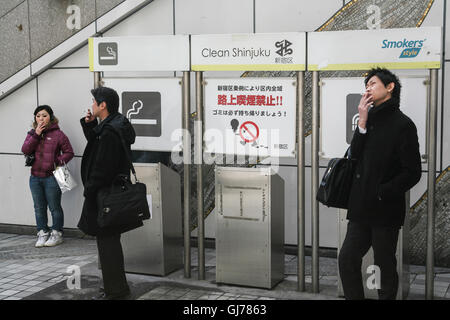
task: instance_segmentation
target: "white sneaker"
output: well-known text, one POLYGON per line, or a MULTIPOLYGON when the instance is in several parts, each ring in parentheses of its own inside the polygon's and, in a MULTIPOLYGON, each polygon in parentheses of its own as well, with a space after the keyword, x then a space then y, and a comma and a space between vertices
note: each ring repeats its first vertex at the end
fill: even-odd
POLYGON ((62 243, 63 241, 62 232, 57 231, 53 229, 49 238, 45 243, 44 245, 47 247, 50 247, 55 246, 62 243))
POLYGON ((37 235, 38 237, 38 239, 35 245, 36 248, 39 248, 44 246, 49 237, 49 232, 44 232, 44 230, 40 230, 37 235))

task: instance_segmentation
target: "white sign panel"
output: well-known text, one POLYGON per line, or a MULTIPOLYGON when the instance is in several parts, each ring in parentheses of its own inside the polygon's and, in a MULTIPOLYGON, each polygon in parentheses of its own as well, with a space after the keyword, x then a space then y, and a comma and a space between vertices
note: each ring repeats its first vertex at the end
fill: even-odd
POLYGON ((442 47, 441 27, 421 27, 415 28, 339 31, 317 32, 308 33, 308 70, 314 71, 329 70, 367 70, 373 67, 384 67, 390 69, 427 69, 440 68, 442 47))
POLYGON ((189 36, 185 35, 170 35, 166 36, 144 36, 122 37, 101 37, 89 38, 89 59, 90 71, 186 71, 190 70, 189 43, 189 36))
MULTIPOLYGON (((320 116, 321 156, 329 159, 337 157, 343 157, 347 149, 350 144, 359 119, 358 106, 361 96, 365 92, 364 82, 364 78, 322 78, 321 95, 321 112, 320 116)), ((400 77, 401 89, 400 110, 410 118, 415 124, 417 128, 421 155, 426 154, 426 119, 427 97, 427 87, 424 83, 427 77, 400 77)))
POLYGON ((191 35, 192 70, 197 71, 201 71, 214 70, 218 71, 225 70, 239 70, 243 71, 256 70, 268 71, 271 70, 305 70, 306 40, 306 36, 304 32, 302 33, 278 33, 256 34, 228 34, 206 35, 191 35))
POLYGON ((205 133, 204 137, 206 153, 231 154, 256 156, 295 157, 296 86, 293 79, 284 78, 268 79, 255 78, 235 79, 208 79, 205 88, 205 133))
POLYGON ((104 78, 105 86, 113 88, 118 92, 120 99, 120 112, 129 119, 136 133, 136 142, 131 146, 132 150, 163 151, 181 151, 182 105, 182 98, 180 80, 179 78, 156 79, 118 78, 104 78))

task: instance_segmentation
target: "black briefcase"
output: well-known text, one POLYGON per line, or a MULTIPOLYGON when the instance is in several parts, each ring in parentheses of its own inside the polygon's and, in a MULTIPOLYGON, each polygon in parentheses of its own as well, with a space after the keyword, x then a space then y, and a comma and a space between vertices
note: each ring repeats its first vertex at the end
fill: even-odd
POLYGON ((104 188, 100 189, 97 195, 98 215, 97 222, 101 228, 113 228, 122 232, 128 231, 143 225, 142 220, 149 219, 150 215, 149 207, 147 199, 146 185, 140 182, 132 183, 127 175, 118 175, 115 179, 111 187, 104 188))
POLYGON ((317 200, 326 206, 339 208, 348 209, 348 201, 352 184, 353 175, 356 165, 356 160, 350 158, 350 147, 342 158, 334 158, 329 161, 327 168, 319 187, 316 197, 317 200))

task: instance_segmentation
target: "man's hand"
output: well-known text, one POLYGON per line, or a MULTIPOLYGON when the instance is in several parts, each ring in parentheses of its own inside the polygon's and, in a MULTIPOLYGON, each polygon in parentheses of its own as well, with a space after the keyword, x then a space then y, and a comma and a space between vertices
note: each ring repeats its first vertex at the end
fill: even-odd
POLYGON ((85 122, 87 123, 91 122, 95 120, 95 116, 92 114, 90 108, 89 110, 88 108, 87 113, 85 117, 85 122))
POLYGON ((362 97, 358 106, 359 117, 358 126, 365 130, 366 126, 366 125, 368 117, 368 111, 373 102, 372 97, 368 92, 365 92, 362 97))

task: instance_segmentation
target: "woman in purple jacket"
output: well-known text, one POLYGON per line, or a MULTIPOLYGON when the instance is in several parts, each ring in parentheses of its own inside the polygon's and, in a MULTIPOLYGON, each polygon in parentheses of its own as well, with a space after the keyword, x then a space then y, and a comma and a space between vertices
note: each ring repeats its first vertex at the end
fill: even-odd
POLYGON ((63 210, 61 206, 61 191, 52 173, 56 166, 66 164, 72 159, 74 155, 72 147, 66 135, 59 129, 58 120, 54 115, 52 108, 46 105, 42 105, 35 108, 34 115, 33 129, 29 131, 22 147, 22 151, 26 156, 35 153, 35 160, 31 168, 31 174, 29 182, 33 200, 38 234, 38 239, 34 247, 41 247, 45 246, 49 247, 57 245, 63 242, 62 234, 64 221, 63 210), (53 224, 51 232, 48 226, 47 207, 51 210, 53 224))

